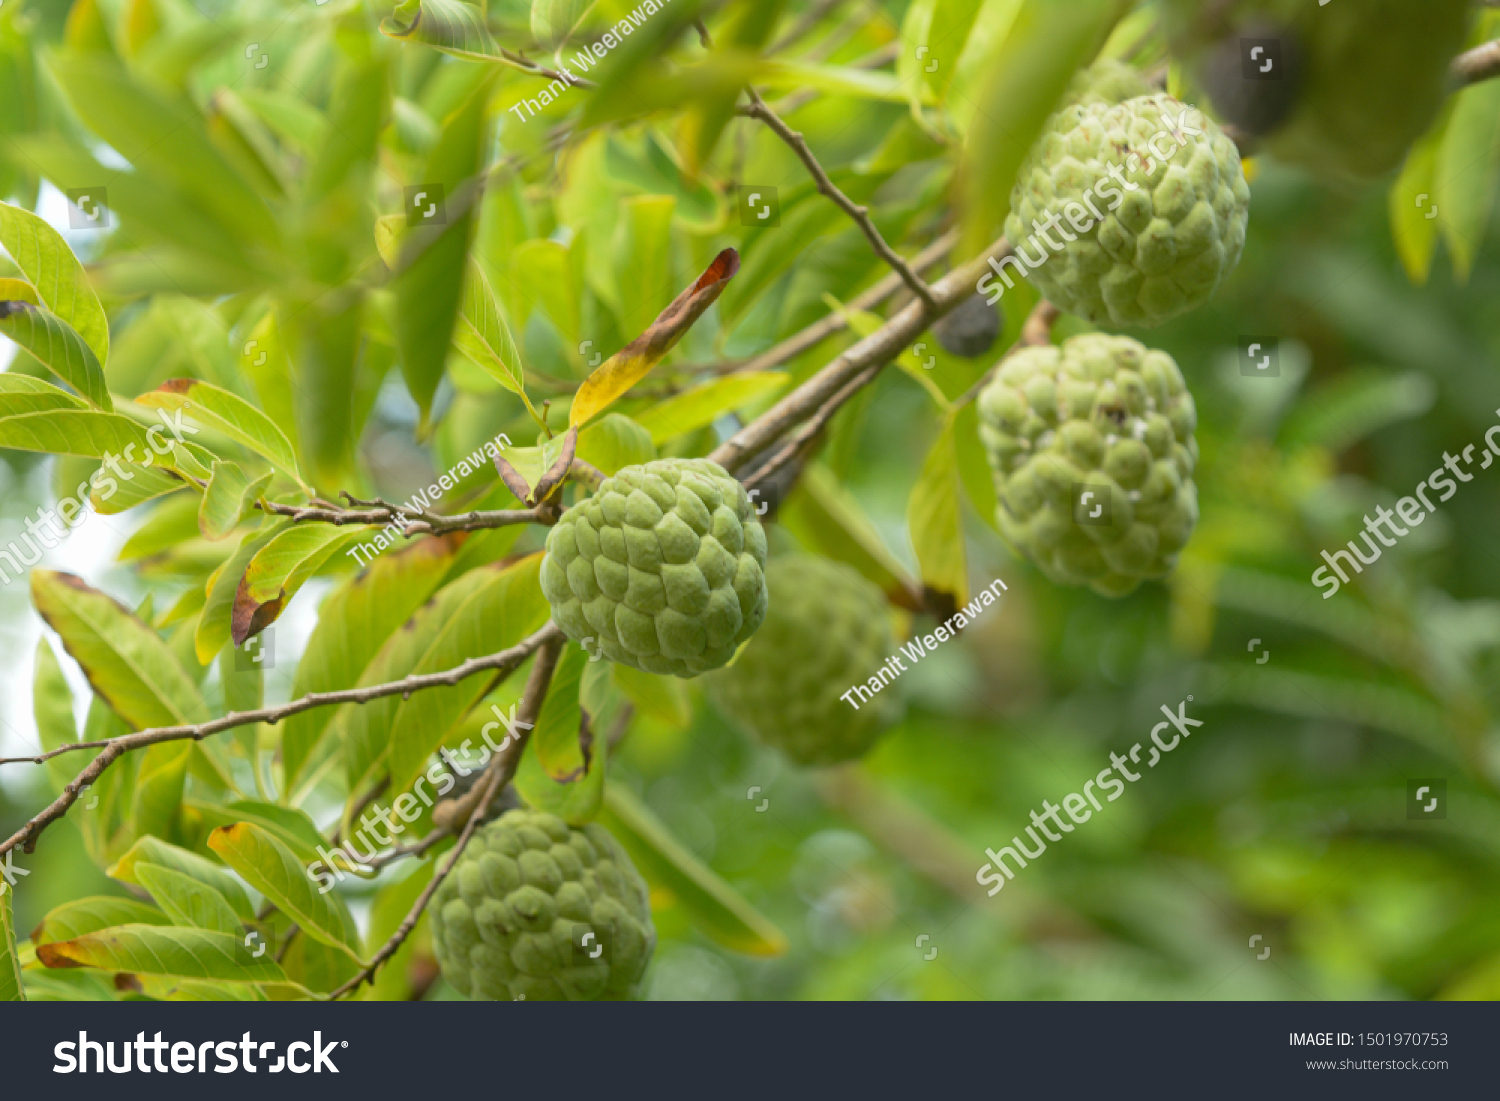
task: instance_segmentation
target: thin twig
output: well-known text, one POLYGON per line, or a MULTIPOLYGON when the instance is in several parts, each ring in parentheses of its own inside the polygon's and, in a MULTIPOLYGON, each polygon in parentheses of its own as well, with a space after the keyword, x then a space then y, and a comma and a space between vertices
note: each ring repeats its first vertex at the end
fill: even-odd
POLYGON ((65 786, 58 798, 4 842, 0 842, 0 856, 21 844, 25 853, 32 853, 37 838, 46 827, 64 815, 83 789, 98 780, 104 769, 126 752, 167 741, 191 739, 200 740, 224 730, 260 722, 274 723, 312 708, 345 703, 361 703, 394 695, 406 695, 430 688, 452 686, 477 673, 489 671, 512 672, 533 653, 560 640, 560 632, 551 622, 510 649, 468 660, 451 669, 427 674, 417 674, 389 683, 309 695, 280 705, 244 712, 234 712, 202 724, 148 729, 104 741, 72 743, 33 757, 0 759, 0 764, 25 762, 40 763, 66 752, 97 748, 102 752, 65 786))
POLYGON ((1455 58, 1451 65, 1450 71, 1453 79, 1461 85, 1466 86, 1500 75, 1500 40, 1493 40, 1467 51, 1455 58))
POLYGON ((378 499, 364 502, 345 494, 350 503, 359 507, 344 507, 321 501, 304 506, 273 502, 261 502, 262 509, 271 514, 290 518, 294 522, 319 522, 337 525, 398 526, 407 537, 420 534, 439 535, 460 531, 484 530, 519 524, 546 523, 546 519, 535 509, 472 511, 463 514, 447 516, 378 499))
POLYGON ((373 978, 380 966, 393 956, 414 929, 434 894, 455 866, 493 799, 514 776, 547 692, 561 650, 562 638, 555 634, 545 642, 538 651, 518 712, 517 733, 514 740, 492 759, 483 778, 483 792, 473 814, 469 818, 458 839, 396 931, 362 971, 330 994, 330 1000, 336 1000, 373 978))
MULTIPOLYGON (((751 102, 746 114, 764 123, 794 151, 813 178, 818 191, 836 204, 857 223, 877 254, 899 274, 910 290, 930 308, 936 308, 931 291, 927 285, 888 244, 870 219, 867 207, 855 203, 832 182, 800 132, 794 131, 767 105, 753 86, 746 84, 746 92, 751 102)), ((694 21, 706 49, 712 47, 712 39, 703 20, 699 18, 694 21)))
POLYGON ((923 331, 975 292, 976 283, 988 268, 988 260, 998 260, 1010 252, 1010 244, 1002 237, 974 260, 949 273, 931 287, 936 306, 929 309, 924 302, 914 300, 878 330, 854 344, 752 423, 743 427, 708 456, 732 473, 775 442, 790 428, 815 413, 845 388, 846 384, 872 366, 881 367, 890 362, 923 331))

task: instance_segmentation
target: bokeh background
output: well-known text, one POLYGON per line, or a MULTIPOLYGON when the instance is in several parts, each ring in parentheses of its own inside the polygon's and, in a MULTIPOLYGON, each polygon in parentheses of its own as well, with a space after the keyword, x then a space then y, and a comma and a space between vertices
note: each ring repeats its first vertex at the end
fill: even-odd
MULTIPOLYGON (((1117 601, 1054 586, 1006 549, 988 516, 966 500, 963 531, 970 584, 1007 583, 1003 603, 900 679, 905 715, 857 767, 808 772, 747 741, 692 688, 690 722, 639 721, 611 767, 691 848, 782 928, 791 946, 781 958, 754 959, 715 944, 667 892, 653 898, 661 940, 644 991, 654 999, 1417 998, 1500 996, 1500 466, 1483 472, 1331 600, 1310 582, 1322 549, 1333 549, 1500 420, 1500 243, 1493 218, 1472 240, 1473 269, 1460 281, 1444 242, 1418 286, 1392 243, 1395 180, 1335 186, 1266 157, 1253 159, 1250 235, 1240 267, 1208 306, 1141 337, 1177 358, 1199 407, 1201 523, 1174 577, 1117 601), (1186 698, 1202 726, 1168 758, 990 899, 974 881, 987 847, 1009 843, 1035 809, 1080 787, 1186 698), (1410 817, 1411 783, 1444 780, 1443 818, 1410 817), (1279 377, 1243 374, 1243 349, 1252 339, 1278 348, 1279 377)), ((536 81, 507 69, 498 89, 490 163, 512 165, 484 212, 474 251, 497 285, 541 393, 561 406, 588 366, 580 341, 613 351, 723 246, 739 247, 746 265, 731 291, 647 385, 673 386, 700 365, 750 356, 799 330, 885 274, 854 227, 815 193, 788 150, 751 121, 732 122, 696 179, 684 163, 680 112, 606 120, 557 155, 552 137, 583 108, 565 102, 524 123, 504 109, 536 81), (734 212, 740 183, 778 188, 780 226, 746 228, 734 212), (533 261, 556 246, 576 312, 564 318, 533 261), (661 232, 646 264, 638 235, 661 232)), ((111 380, 136 393, 178 373, 231 373, 263 285, 158 262, 164 254, 138 220, 109 235, 69 229, 64 188, 31 158, 40 134, 82 143, 112 172, 129 170, 81 126, 44 62, 70 49, 66 2, 9 0, 0 9, 0 196, 48 216, 94 269, 116 328, 111 380)), ((393 211, 435 126, 482 67, 379 34, 386 5, 256 3, 170 8, 203 39, 180 84, 201 105, 215 86, 327 106, 332 61, 363 49, 387 59, 401 109, 381 139, 368 189, 370 211, 393 211), (272 59, 259 71, 243 50, 253 41, 272 59)), ((953 185, 964 128, 930 105, 916 121, 895 74, 881 96, 794 72, 771 89, 826 166, 908 256, 957 221, 953 185)), ((426 440, 398 371, 361 359, 367 410, 345 483, 402 498, 497 430, 534 437, 518 400, 468 366, 450 365, 426 440)), ((891 368, 836 420, 821 460, 863 508, 890 554, 918 575, 906 505, 939 425, 931 395, 907 373, 891 368)), ((91 516, 40 567, 75 571, 133 608, 150 594, 161 611, 229 552, 199 539, 119 559, 141 515, 91 516)), ((873 58, 899 73, 907 2, 787 4, 777 34, 807 25, 784 54, 845 75, 873 58)), ((36 747, 30 685, 41 624, 20 581, 0 587, 0 755, 36 747)), ((14 892, 20 931, 68 898, 123 891, 90 862, 71 820, 47 832, 14 892)), ((0 545, 77 470, 70 462, 7 451, 0 462, 0 545)), ((310 583, 279 623, 267 699, 283 699, 331 575, 310 583)), ((939 383, 961 393, 1014 339, 1036 296, 1022 286, 1004 296, 1005 332, 985 359, 944 358, 939 383)), ((48 798, 43 770, 13 764, 0 771, 0 833, 8 834, 48 798)), ((426 960, 420 938, 388 996, 453 997, 426 960)), ((1145 5, 1114 47, 1146 69, 1165 58, 1145 5)), ((350 273, 374 256, 368 212, 349 217, 350 273)), ((843 332, 786 365, 802 378, 853 339, 843 332)), ((529 4, 491 2, 491 22, 526 36, 529 4)), ((143 4, 97 1, 98 25, 113 28, 143 4)), ((1489 210, 1495 156, 1477 147, 1473 169, 1489 210)), ((715 427, 662 449, 703 454, 715 427)), ((947 90, 949 115, 962 117, 963 74, 947 90)), ((87 686, 66 660, 81 723, 87 686)), ((291 122, 273 144, 296 162, 291 122)), ((122 63, 143 83, 152 79, 136 54, 122 63)), ((370 890, 352 899, 367 922, 370 890)), ((1057 337, 1086 329, 1064 317, 1057 337)))

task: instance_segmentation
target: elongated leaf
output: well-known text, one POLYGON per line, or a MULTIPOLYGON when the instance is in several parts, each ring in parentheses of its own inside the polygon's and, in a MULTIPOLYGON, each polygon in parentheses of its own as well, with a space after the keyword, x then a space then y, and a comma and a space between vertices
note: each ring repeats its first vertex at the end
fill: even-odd
POLYGON ((60 234, 43 219, 20 208, 0 203, 0 242, 30 283, 38 301, 75 331, 92 351, 98 363, 107 363, 109 351, 109 329, 105 312, 82 267, 60 234))
POLYGON ((786 372, 772 371, 760 373, 733 375, 707 382, 658 403, 636 415, 635 419, 650 431, 653 442, 658 445, 711 424, 727 413, 768 397, 783 389, 791 377, 786 372))
POLYGON ((131 791, 131 806, 127 823, 130 836, 172 837, 179 821, 184 788, 191 756, 195 746, 191 741, 175 741, 150 746, 139 760, 135 782, 131 791))
POLYGON ((423 183, 443 188, 443 224, 423 225, 409 231, 403 242, 401 267, 395 283, 396 313, 393 322, 404 378, 421 412, 424 427, 443 370, 463 299, 467 256, 475 222, 473 210, 483 161, 486 111, 493 80, 487 79, 446 121, 423 171, 423 183))
POLYGON ((286 975, 268 954, 256 959, 243 951, 240 936, 199 929, 145 925, 125 925, 88 934, 71 940, 38 946, 38 959, 49 968, 93 967, 107 970, 231 982, 283 982, 286 975))
POLYGON ((39 307, 22 302, 0 301, 0 332, 28 351, 57 376, 75 388, 92 404, 107 411, 113 410, 102 367, 92 350, 67 323, 39 307))
POLYGON ((339 896, 318 893, 306 869, 293 852, 268 832, 252 824, 243 822, 211 831, 208 846, 223 858, 247 881, 296 922, 304 933, 323 943, 342 950, 359 962, 359 937, 353 919, 339 896))
POLYGON ((157 390, 141 395, 137 400, 141 405, 169 410, 183 410, 187 416, 221 432, 264 458, 284 473, 302 483, 295 454, 285 435, 267 415, 237 395, 214 385, 194 379, 176 378, 163 383, 157 390))
MULTIPOLYGON (((415 544, 378 557, 367 568, 335 590, 322 602, 318 623, 298 664, 293 691, 296 696, 354 686, 362 681, 366 669, 392 633, 421 607, 438 587, 456 551, 457 541, 450 538, 418 540, 415 544)), ((296 791, 300 784, 303 770, 336 713, 332 708, 315 708, 287 719, 281 739, 287 790, 296 791)))
POLYGON ((243 922, 253 922, 255 914, 242 885, 225 868, 198 854, 152 837, 142 837, 106 872, 109 876, 123 882, 144 886, 137 874, 139 866, 150 864, 164 866, 213 887, 230 905, 243 922))
POLYGON ((20 302, 38 306, 40 302, 34 288, 28 283, 21 279, 6 277, 0 277, 0 301, 9 302, 20 302))
POLYGON ((645 332, 594 371, 575 396, 570 415, 570 425, 583 425, 595 417, 642 379, 671 349, 681 337, 717 299, 728 282, 739 271, 739 255, 734 249, 726 249, 720 253, 700 278, 677 297, 645 332))
POLYGON ((1426 285, 1438 237, 1438 219, 1442 211, 1435 196, 1437 164, 1452 107, 1450 100, 1439 120, 1411 149, 1399 176, 1392 185, 1388 198, 1393 237, 1404 268, 1411 282, 1417 286, 1426 285))
POLYGON ((554 51, 566 42, 587 10, 592 6, 592 0, 532 0, 530 18, 532 34, 545 49, 554 51))
POLYGON ((289 849, 305 866, 319 859, 317 849, 326 842, 312 820, 304 811, 257 801, 234 801, 222 806, 189 799, 185 805, 199 815, 206 826, 213 828, 246 822, 274 837, 289 849))
MULTIPOLYGON (((372 950, 383 944, 395 933, 430 880, 438 861, 430 860, 420 863, 405 879, 383 883, 376 894, 371 908, 369 929, 366 943, 372 950)), ((413 996, 409 965, 427 931, 428 916, 425 910, 412 933, 391 958, 376 974, 374 983, 366 995, 366 1001, 406 1001, 413 996)))
POLYGON ((216 541, 227 537, 248 516, 254 511, 257 500, 263 495, 273 476, 270 471, 251 481, 237 463, 216 461, 212 465, 209 483, 199 504, 199 528, 205 538, 216 541))
POLYGON ((692 720, 692 705, 685 682, 675 677, 647 673, 622 664, 612 664, 611 671, 613 683, 641 713, 670 727, 683 728, 692 720))
POLYGON ((0 893, 0 1002, 25 1001, 26 997, 23 987, 11 902, 13 893, 7 889, 0 893))
POLYGON ((428 45, 457 57, 476 60, 494 60, 500 57, 497 45, 485 26, 482 10, 461 0, 403 0, 380 25, 381 32, 393 38, 428 45))
POLYGON ((923 583, 937 591, 952 594, 961 605, 967 603, 967 574, 961 506, 962 490, 955 439, 954 416, 945 418, 938 436, 928 454, 908 502, 907 517, 912 542, 920 564, 923 583))
POLYGON ((998 501, 993 476, 984 447, 979 437, 977 407, 973 402, 959 408, 954 421, 954 444, 957 454, 960 479, 972 505, 984 522, 998 531, 996 512, 998 501))
POLYGON ((894 600, 901 603, 913 586, 906 569, 885 545, 854 499, 826 467, 815 463, 805 470, 797 489, 783 504, 778 513, 779 521, 806 546, 852 566, 879 586, 894 600))
POLYGON ((198 688, 159 636, 115 600, 73 575, 37 570, 31 574, 32 598, 38 612, 61 638, 70 655, 79 663, 94 688, 133 729, 205 722, 210 716, 198 688))
POLYGON ((541 761, 538 745, 529 746, 523 756, 513 783, 516 789, 529 806, 557 815, 572 825, 579 826, 595 819, 602 807, 606 779, 608 748, 603 730, 590 731, 593 740, 587 769, 582 769, 581 758, 575 775, 563 780, 555 779, 541 761))
POLYGON ((915 112, 935 95, 946 89, 956 73, 958 62, 984 0, 916 0, 908 9, 901 30, 902 49, 896 60, 896 76, 915 112))
POLYGON ((1433 186, 1434 200, 1439 213, 1436 219, 1445 236, 1459 281, 1466 281, 1486 231, 1500 175, 1500 85, 1491 79, 1471 86, 1458 94, 1435 160, 1433 186))
POLYGON ((166 913, 143 902, 129 898, 108 896, 82 898, 65 903, 49 911, 32 933, 31 940, 36 945, 73 939, 102 929, 124 924, 172 924, 166 913))
POLYGON ((760 913, 732 887, 684 847, 637 797, 618 783, 607 788, 600 821, 617 838, 647 880, 670 891, 708 936, 729 948, 755 956, 775 956, 785 953, 788 941, 774 923, 760 913))
MULTIPOLYGON (((151 465, 206 479, 210 473, 188 448, 174 442, 172 451, 164 453, 153 451, 147 427, 122 414, 83 408, 54 408, 43 411, 0 418, 0 447, 55 454, 101 458, 111 457, 145 465, 147 456, 151 456, 151 465)), ((171 437, 163 433, 157 437, 171 443, 171 437)))
POLYGON ((237 936, 243 935, 243 925, 226 900, 210 886, 162 865, 142 864, 137 867, 136 872, 140 884, 146 888, 175 925, 212 930, 237 936))
POLYGON ((579 296, 569 250, 556 240, 536 239, 526 241, 514 250, 510 258, 509 271, 513 286, 512 299, 522 302, 523 313, 518 316, 518 323, 528 317, 535 302, 540 301, 546 314, 570 348, 578 345, 580 329, 579 296))
POLYGON ((519 351, 490 284, 477 262, 471 259, 467 262, 462 303, 454 333, 454 345, 467 357, 508 390, 520 396, 535 419, 541 420, 525 391, 524 369, 519 351))
POLYGON ((976 98, 974 121, 967 135, 964 171, 965 225, 961 253, 969 256, 978 252, 998 236, 1008 211, 1011 187, 1019 167, 1076 72, 1093 56, 1127 6, 1122 0, 1071 0, 1063 5, 1044 0, 1025 0, 1001 44, 987 60, 988 79, 976 98))
POLYGON ((349 530, 330 525, 293 525, 277 535, 254 555, 239 582, 234 598, 231 620, 231 640, 238 646, 273 622, 298 590, 331 558, 368 533, 362 530, 349 530))
POLYGON ((677 200, 671 195, 629 196, 620 202, 614 239, 613 258, 620 305, 619 315, 622 331, 635 332, 647 329, 665 301, 670 301, 679 282, 674 275, 672 223, 677 200))
POLYGON ((82 399, 47 382, 27 375, 12 373, 0 373, 0 418, 53 409, 84 409, 88 405, 82 399))
POLYGON ((187 101, 138 82, 115 61, 98 57, 69 57, 53 55, 48 61, 62 89, 85 123, 145 177, 163 180, 178 190, 228 234, 262 250, 277 248, 279 240, 277 224, 264 202, 211 143, 201 114, 187 101))
MULTIPOLYGON (((539 587, 540 553, 505 568, 496 564, 473 570, 442 590, 431 603, 418 611, 407 628, 390 639, 379 658, 370 665, 360 683, 379 683, 412 674, 451 668, 464 660, 507 648, 542 626, 550 613, 539 587)), ((402 793, 425 767, 428 756, 438 748, 445 733, 485 693, 490 677, 474 676, 450 688, 428 690, 407 701, 394 696, 341 710, 353 791, 361 780, 377 775, 383 763, 390 774, 390 793, 402 793)))
POLYGON ((234 601, 240 579, 256 553, 290 525, 283 517, 259 530, 246 535, 235 552, 210 579, 207 588, 208 596, 195 630, 195 651, 201 665, 208 665, 231 638, 231 622, 234 601))
POLYGON ((621 414, 610 412, 579 433, 575 451, 576 457, 589 463, 607 475, 612 475, 624 467, 651 461, 658 456, 650 434, 641 424, 621 414))
POLYGON ((587 769, 587 763, 580 748, 580 724, 582 716, 579 700, 579 689, 584 669, 590 662, 590 655, 581 647, 568 645, 558 662, 543 706, 531 738, 539 761, 547 776, 556 781, 579 780, 587 769))

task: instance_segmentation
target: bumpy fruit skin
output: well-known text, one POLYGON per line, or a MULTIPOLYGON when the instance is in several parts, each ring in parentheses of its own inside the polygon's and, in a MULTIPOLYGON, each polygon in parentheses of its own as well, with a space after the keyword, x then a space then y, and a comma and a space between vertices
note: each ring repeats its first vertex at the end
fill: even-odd
POLYGON ((855 709, 839 697, 876 674, 896 647, 885 599, 879 588, 847 565, 815 556, 797 555, 773 559, 766 571, 772 599, 765 623, 733 665, 705 678, 706 689, 718 710, 753 738, 779 749, 801 766, 829 765, 862 756, 893 718, 898 701, 888 688, 855 709))
POLYGON ((1070 104, 1054 115, 1018 172, 1005 231, 1031 281, 1055 306, 1095 323, 1151 327, 1204 303, 1238 263, 1245 239, 1250 195, 1236 147, 1208 117, 1164 94, 1135 98, 1114 106, 1103 102, 1070 104))
POLYGON ((429 908, 433 948, 445 978, 459 993, 476 1000, 619 1000, 633 997, 654 951, 656 936, 649 909, 647 886, 613 836, 594 822, 575 830, 552 814, 514 809, 477 830, 450 875, 437 890, 429 908))
POLYGON ((599 648, 608 659, 654 673, 691 677, 726 664, 766 616, 767 592, 763 571, 766 555, 766 536, 744 487, 715 462, 704 459, 665 459, 625 468, 606 480, 594 495, 566 512, 547 538, 540 580, 557 625, 568 638, 599 648))
POLYGON ((994 476, 1000 502, 997 513, 1002 533, 1055 583, 1086 584, 1104 596, 1124 596, 1145 579, 1164 576, 1173 568, 1197 521, 1195 406, 1172 357, 1125 337, 1090 334, 1072 338, 1059 347, 1029 348, 1009 358, 979 398, 980 433, 994 476))
POLYGON ((1189 58, 1221 41, 1229 49, 1242 37, 1254 37, 1253 23, 1270 21, 1289 27, 1305 45, 1305 77, 1295 110, 1266 145, 1282 161, 1298 164, 1332 180, 1370 179, 1398 167, 1412 143, 1432 124, 1446 94, 1447 66, 1462 49, 1471 7, 1469 0, 1363 0, 1359 3, 1318 6, 1302 0, 1242 0, 1226 9, 1223 19, 1209 19, 1203 0, 1170 0, 1168 15, 1177 54, 1189 58))

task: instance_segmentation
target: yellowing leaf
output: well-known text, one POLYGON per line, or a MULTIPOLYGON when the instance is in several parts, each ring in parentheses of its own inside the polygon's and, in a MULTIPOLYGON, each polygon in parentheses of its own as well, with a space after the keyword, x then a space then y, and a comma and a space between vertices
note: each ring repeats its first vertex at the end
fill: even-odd
POLYGON ((603 411, 638 382, 665 356, 681 337, 717 299, 728 282, 739 271, 739 255, 733 248, 720 253, 700 278, 678 296, 643 334, 594 371, 578 391, 571 408, 570 425, 583 425, 603 411))

